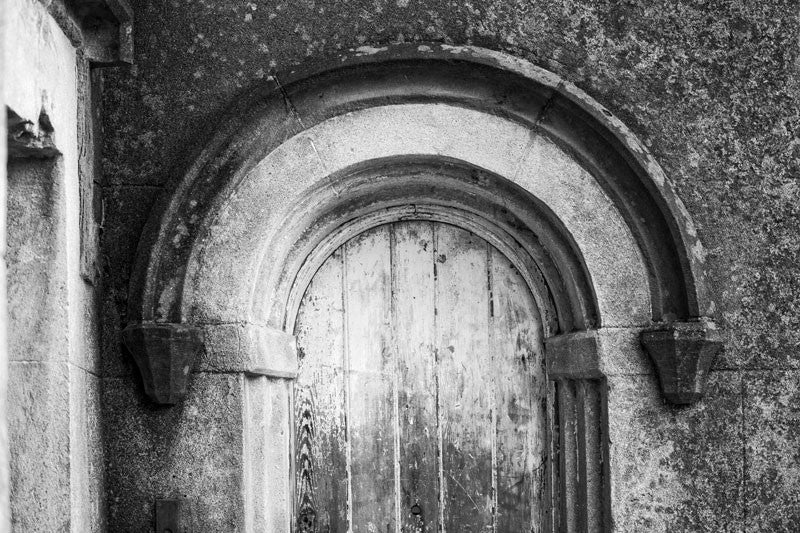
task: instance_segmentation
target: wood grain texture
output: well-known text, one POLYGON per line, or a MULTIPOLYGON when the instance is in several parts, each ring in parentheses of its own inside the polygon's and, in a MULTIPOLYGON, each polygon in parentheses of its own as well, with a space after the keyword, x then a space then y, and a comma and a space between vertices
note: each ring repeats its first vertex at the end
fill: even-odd
POLYGON ((347 434, 345 411, 344 334, 344 316, 342 296, 343 270, 342 254, 338 251, 326 261, 316 275, 304 298, 297 320, 296 332, 299 348, 299 374, 295 384, 295 465, 297 489, 297 531, 347 531, 349 526, 347 518, 348 501, 347 434))
POLYGON ((296 532, 495 532, 540 531, 544 522, 545 388, 540 317, 527 284, 506 258, 480 237, 450 225, 427 221, 409 221, 380 226, 358 235, 333 254, 315 275, 301 303, 296 329, 301 356, 300 376, 295 386, 296 532))

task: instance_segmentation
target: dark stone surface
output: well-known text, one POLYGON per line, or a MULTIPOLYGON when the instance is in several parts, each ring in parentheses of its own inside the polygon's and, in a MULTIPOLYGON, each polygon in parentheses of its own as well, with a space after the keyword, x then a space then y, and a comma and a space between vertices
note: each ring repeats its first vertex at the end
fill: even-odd
POLYGON ((102 266, 105 296, 102 303, 102 354, 101 367, 104 376, 116 376, 125 375, 135 372, 135 363, 129 355, 122 352, 121 330, 127 325, 127 303, 129 282, 139 238, 157 194, 161 189, 154 187, 137 187, 109 187, 105 189, 106 216, 102 235, 103 241, 103 259, 102 266))
MULTIPOLYGON (((724 352, 717 358, 716 368, 774 369, 794 369, 800 367, 800 280, 799 274, 800 244, 795 228, 800 227, 800 190, 795 177, 787 176, 777 180, 770 177, 760 178, 754 175, 751 185, 741 186, 723 182, 712 182, 697 190, 691 198, 684 197, 699 227, 709 254, 710 280, 718 295, 716 300, 719 305, 718 323, 727 341, 724 352)), ((788 167, 782 170, 800 175, 797 168, 788 167)))
POLYGON ((744 372, 744 430, 746 442, 744 450, 747 463, 745 487, 746 532, 800 531, 800 411, 800 371, 744 372))
POLYGON ((105 379, 103 385, 103 401, 105 412, 103 424, 105 457, 111 459, 107 464, 106 477, 108 504, 108 531, 153 532, 154 504, 156 499, 177 498, 189 500, 191 508, 204 510, 194 520, 194 531, 242 531, 242 523, 230 521, 237 517, 243 521, 241 492, 242 458, 241 416, 241 378, 235 375, 195 374, 192 379, 187 399, 178 406, 167 408, 155 406, 145 398, 135 376, 105 379))

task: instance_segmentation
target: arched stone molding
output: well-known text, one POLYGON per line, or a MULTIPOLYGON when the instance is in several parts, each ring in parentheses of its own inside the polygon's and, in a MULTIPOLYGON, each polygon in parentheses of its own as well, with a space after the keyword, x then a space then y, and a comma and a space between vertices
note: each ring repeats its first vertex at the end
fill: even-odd
MULTIPOLYGON (((618 210, 641 250, 648 272, 653 321, 683 320, 713 315, 714 305, 706 290, 703 271, 704 252, 688 213, 672 190, 661 169, 628 129, 588 95, 552 74, 519 59, 472 47, 399 45, 382 49, 363 49, 323 66, 277 76, 238 103, 187 171, 176 175, 171 191, 153 217, 143 240, 130 308, 132 320, 180 322, 182 291, 174 288, 183 281, 174 275, 176 266, 185 264, 211 213, 217 210, 216 200, 227 196, 254 167, 288 138, 332 118, 382 105, 437 101, 499 117, 533 131, 575 155, 618 210)), ((520 163, 519 153, 509 161, 520 163)))
MULTIPOLYGON (((129 315, 133 323, 171 323, 242 320, 259 323, 265 318, 253 294, 269 294, 249 286, 236 287, 236 297, 230 298, 231 287, 213 280, 212 287, 225 287, 225 301, 251 309, 216 309, 194 299, 202 283, 194 269, 210 256, 204 242, 221 227, 230 241, 236 224, 228 215, 233 208, 224 203, 258 185, 246 179, 278 158, 293 159, 304 180, 318 179, 361 159, 407 155, 411 149, 433 157, 447 157, 439 148, 448 145, 454 159, 472 155, 471 163, 505 177, 510 175, 522 180, 556 171, 547 151, 561 154, 561 159, 578 160, 582 169, 568 185, 575 190, 601 189, 601 204, 585 211, 613 210, 613 216, 579 217, 571 222, 585 225, 584 237, 599 240, 594 230, 612 224, 620 224, 637 245, 627 247, 640 256, 647 275, 619 275, 619 266, 637 263, 629 260, 603 266, 585 257, 595 291, 607 286, 611 296, 617 292, 601 279, 605 274, 619 281, 647 279, 648 308, 612 310, 614 303, 598 297, 599 325, 617 325, 618 320, 648 325, 643 313, 656 324, 696 320, 713 315, 714 303, 708 297, 703 274, 703 250, 689 217, 655 161, 628 130, 605 109, 575 87, 524 61, 477 48, 424 45, 358 50, 332 65, 289 73, 282 80, 276 77, 238 104, 213 139, 184 174, 176 179, 172 191, 156 210, 142 240, 131 287, 129 315), (468 114, 479 115, 489 130, 512 143, 503 146, 495 142, 476 150, 475 137, 453 117, 438 116, 443 131, 434 131, 436 116, 417 114, 418 121, 410 126, 401 116, 409 106, 430 107, 423 103, 433 101, 469 122, 468 114), (324 138, 326 130, 355 125, 355 117, 380 123, 370 139, 349 153, 336 153, 337 143, 324 147, 314 136, 324 138)), ((264 220, 244 218, 236 240, 250 251, 274 245, 260 234, 264 220)), ((264 253, 247 258, 235 253, 238 278, 232 275, 227 279, 265 280, 256 272, 264 253)), ((292 202, 291 193, 278 187, 261 207, 261 215, 277 217, 276 203, 292 202)), ((659 368, 668 368, 674 359, 646 338, 659 368)), ((539 198, 546 204, 569 198, 553 185, 550 197, 539 198)), ((708 328, 695 326, 704 339, 708 328)), ((295 175, 281 183, 294 184, 295 175)), ((543 182, 537 192, 546 195, 543 182)))
MULTIPOLYGON (((519 263, 543 315, 553 411, 551 453, 562 461, 552 470, 553 523, 573 531, 587 524, 609 524, 607 474, 591 471, 591 465, 608 463, 604 378, 627 366, 647 367, 639 341, 652 353, 667 399, 681 404, 696 400, 718 344, 710 318, 714 308, 704 281, 703 250, 689 217, 655 161, 623 125, 589 96, 552 74, 520 60, 474 47, 406 46, 358 50, 329 65, 276 77, 237 104, 211 141, 177 179, 152 216, 141 241, 129 299, 130 323, 123 337, 143 369, 168 368, 171 376, 188 376, 194 352, 203 353, 195 369, 245 374, 245 438, 248 527, 280 531, 290 522, 289 412, 291 385, 296 369, 291 325, 298 300, 319 263, 352 232, 402 217, 448 220, 477 231, 519 263), (567 442, 569 435, 582 435, 580 442, 567 442), (270 479, 281 487, 266 491, 270 479)), ((179 399, 169 390, 153 391, 150 398, 179 399)), ((159 382, 171 387, 180 380, 170 378, 159 382)))

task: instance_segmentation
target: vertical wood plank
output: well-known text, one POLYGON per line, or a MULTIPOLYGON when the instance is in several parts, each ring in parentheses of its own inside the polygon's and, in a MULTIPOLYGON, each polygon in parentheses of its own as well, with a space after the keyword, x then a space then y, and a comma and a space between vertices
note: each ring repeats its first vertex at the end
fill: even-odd
POLYGON ((545 439, 545 410, 542 399, 546 391, 540 321, 533 298, 523 278, 506 257, 492 248, 492 258, 493 338, 497 424, 497 470, 498 488, 497 531, 529 531, 540 532, 544 518, 545 498, 545 485, 543 460, 545 439))
POLYGON ((298 315, 295 331, 299 348, 299 373, 294 388, 295 426, 296 530, 302 532, 347 531, 347 486, 345 397, 344 354, 343 334, 344 322, 342 291, 343 264, 341 252, 336 252, 322 265, 305 294, 298 315))
POLYGON ((491 372, 488 367, 489 303, 487 280, 487 243, 466 231, 443 224, 437 226, 435 261, 437 277, 436 290, 438 339, 437 343, 440 423, 442 428, 442 455, 444 531, 455 533, 491 531, 493 527, 492 460, 494 434, 490 401, 491 387, 491 372))
POLYGON ((390 244, 389 225, 384 225, 365 232, 345 244, 345 265, 346 353, 349 376, 349 410, 348 417, 350 434, 352 490, 352 532, 394 532, 396 527, 394 468, 395 464, 394 378, 395 366, 391 350, 390 311, 391 293, 390 244))
POLYGON ((393 228, 394 241, 392 265, 393 273, 393 295, 395 339, 398 361, 399 443, 401 525, 404 533, 436 532, 439 513, 438 498, 438 460, 437 417, 434 346, 435 339, 433 262, 434 258, 433 228, 431 222, 396 223, 393 228))

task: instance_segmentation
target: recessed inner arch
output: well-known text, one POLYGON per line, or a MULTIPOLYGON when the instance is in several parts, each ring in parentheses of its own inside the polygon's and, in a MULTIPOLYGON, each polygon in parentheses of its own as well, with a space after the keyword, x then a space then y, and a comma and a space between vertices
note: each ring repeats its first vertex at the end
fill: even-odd
POLYGON ((555 303, 541 271, 533 258, 527 252, 525 247, 499 226, 489 220, 458 208, 433 204, 421 203, 388 207, 365 215, 347 222, 331 234, 324 238, 310 255, 298 273, 286 309, 285 331, 294 331, 297 313, 302 299, 310 282, 323 263, 338 249, 353 238, 373 228, 394 222, 405 221, 426 221, 443 223, 471 232, 490 244, 506 257, 519 272, 535 299, 539 312, 550 320, 543 319, 546 337, 556 333, 550 330, 557 324, 557 312, 555 303))
MULTIPOLYGON (((541 311, 547 336, 597 326, 598 320, 595 299, 589 277, 577 248, 566 231, 542 203, 509 181, 483 170, 455 161, 418 157, 407 157, 368 162, 330 177, 306 195, 285 217, 286 223, 280 228, 281 242, 291 244, 282 263, 286 266, 279 272, 274 270, 275 259, 265 259, 265 270, 259 278, 261 286, 254 291, 263 294, 267 287, 274 287, 275 293, 286 295, 275 299, 258 299, 259 303, 284 302, 284 305, 254 311, 255 316, 266 312, 270 322, 287 331, 292 331, 292 322, 306 285, 330 252, 354 235, 371 227, 396 220, 428 220, 446 222, 472 231, 494 245, 512 260, 525 277, 541 311)), ((269 249, 269 258, 276 255, 276 246, 269 249)))

